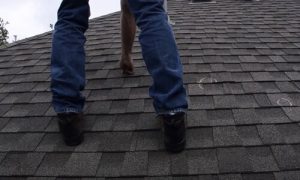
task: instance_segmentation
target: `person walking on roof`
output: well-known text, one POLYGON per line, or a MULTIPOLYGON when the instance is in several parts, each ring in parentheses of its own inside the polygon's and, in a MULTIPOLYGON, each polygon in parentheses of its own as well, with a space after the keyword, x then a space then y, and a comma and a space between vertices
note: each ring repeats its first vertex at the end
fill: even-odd
MULTIPOLYGON (((128 2, 123 3, 134 17, 135 21, 141 32, 139 36, 139 40, 142 48, 142 54, 148 70, 153 79, 153 83, 149 90, 149 95, 154 99, 153 106, 159 118, 163 123, 164 142, 167 150, 171 152, 179 152, 183 150, 185 146, 185 126, 186 112, 188 108, 186 93, 183 83, 183 70, 173 32, 168 22, 168 18, 163 6, 165 0, 124 0, 128 2)), ((86 39, 84 34, 88 28, 88 21, 90 14, 90 10, 88 0, 63 0, 58 11, 58 20, 55 26, 53 37, 51 63, 51 90, 53 95, 52 102, 55 111, 58 117, 58 123, 60 131, 66 144, 71 146, 75 146, 81 143, 84 139, 82 126, 84 122, 83 111, 85 99, 81 93, 85 86, 85 55, 84 46, 86 39)))

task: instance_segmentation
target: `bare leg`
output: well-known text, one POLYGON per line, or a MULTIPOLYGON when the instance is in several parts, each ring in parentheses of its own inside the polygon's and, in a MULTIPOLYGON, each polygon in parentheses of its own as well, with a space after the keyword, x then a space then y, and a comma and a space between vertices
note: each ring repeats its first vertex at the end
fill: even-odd
POLYGON ((132 60, 131 56, 133 44, 135 36, 136 30, 136 26, 134 18, 129 9, 128 2, 128 0, 121 0, 121 26, 122 46, 122 53, 120 63, 120 67, 123 71, 123 74, 129 74, 127 75, 133 74, 133 69, 134 69, 132 60))

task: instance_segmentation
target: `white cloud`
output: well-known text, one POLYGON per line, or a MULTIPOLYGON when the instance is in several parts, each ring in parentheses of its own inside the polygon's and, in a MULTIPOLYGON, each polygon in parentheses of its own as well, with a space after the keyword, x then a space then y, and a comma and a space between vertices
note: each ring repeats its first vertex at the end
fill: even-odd
MULTIPOLYGON (((21 39, 45 32, 50 30, 50 24, 54 24, 57 18, 57 10, 61 2, 60 0, 22 0, 24 1, 16 0, 11 0, 7 1, 1 0, 0 1, 4 1, 0 7, 0 17, 9 22, 9 25, 6 26, 9 32, 10 40, 13 40, 13 35, 17 35, 19 40, 21 39)), ((111 0, 107 1, 97 0, 90 0, 91 12, 91 18, 97 17, 103 15, 114 12, 119 11, 120 7, 120 0, 111 0)))

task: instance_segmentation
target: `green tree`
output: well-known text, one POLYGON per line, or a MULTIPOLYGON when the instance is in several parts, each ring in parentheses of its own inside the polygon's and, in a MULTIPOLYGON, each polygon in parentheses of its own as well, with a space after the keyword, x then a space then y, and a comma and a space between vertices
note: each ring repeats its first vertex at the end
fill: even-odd
POLYGON ((0 17, 0 46, 4 45, 8 43, 7 41, 8 37, 8 30, 4 27, 9 23, 5 21, 0 17))

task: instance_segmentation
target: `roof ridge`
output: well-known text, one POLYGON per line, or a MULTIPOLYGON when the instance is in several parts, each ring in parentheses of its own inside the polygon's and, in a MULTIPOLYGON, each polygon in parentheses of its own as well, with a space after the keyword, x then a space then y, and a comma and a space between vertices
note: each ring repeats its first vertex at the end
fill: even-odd
POLYGON ((13 42, 8 44, 1 47, 0 46, 0 50, 1 50, 15 46, 25 42, 29 42, 28 41, 36 39, 42 37, 46 36, 53 32, 53 30, 51 31, 49 31, 39 34, 29 37, 13 42))
MULTIPOLYGON (((42 37, 46 36, 53 32, 53 30, 52 30, 50 31, 49 31, 39 34, 29 37, 13 42, 3 46, 0 46, 0 50, 3 50, 7 48, 13 47, 22 43, 28 42, 28 41, 36 39, 42 37)), ((89 20, 89 23, 91 23, 100 19, 106 18, 110 16, 114 15, 120 12, 121 11, 117 11, 117 12, 110 13, 105 15, 93 18, 89 20)))

